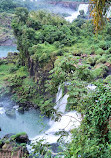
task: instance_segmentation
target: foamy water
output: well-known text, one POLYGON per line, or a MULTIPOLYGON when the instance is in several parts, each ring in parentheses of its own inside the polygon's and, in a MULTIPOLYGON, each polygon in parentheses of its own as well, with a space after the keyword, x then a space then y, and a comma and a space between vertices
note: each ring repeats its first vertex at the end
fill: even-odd
POLYGON ((110 6, 108 11, 107 12, 107 17, 111 17, 111 6, 110 6))
POLYGON ((61 115, 60 120, 55 122, 55 121, 50 119, 49 123, 50 127, 44 134, 38 135, 34 138, 32 139, 32 143, 36 142, 36 140, 44 139, 44 143, 47 142, 51 144, 53 143, 57 143, 57 141, 60 137, 60 135, 54 135, 58 132, 63 131, 69 132, 71 129, 76 128, 80 126, 80 123, 82 119, 81 118, 81 114, 80 114, 75 111, 65 113, 66 106, 67 104, 67 100, 69 96, 67 94, 62 97, 62 90, 59 85, 57 96, 56 94, 56 104, 54 108, 58 111, 56 112, 61 112, 61 115))
POLYGON ((2 107, 0 107, 0 114, 4 114, 5 113, 5 109, 2 107))
POLYGON ((78 15, 80 15, 79 11, 82 10, 84 10, 85 15, 88 11, 88 8, 89 4, 80 4, 77 11, 75 11, 71 14, 72 15, 65 18, 65 19, 70 22, 71 22, 75 19, 76 19, 78 15))

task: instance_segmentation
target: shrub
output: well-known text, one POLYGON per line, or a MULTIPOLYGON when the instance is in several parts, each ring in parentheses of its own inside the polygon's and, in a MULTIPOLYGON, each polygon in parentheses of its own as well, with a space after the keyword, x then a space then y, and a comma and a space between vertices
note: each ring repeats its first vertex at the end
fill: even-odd
POLYGON ((19 69, 15 66, 16 67, 12 67, 9 69, 9 73, 12 73, 18 70, 19 69))
POLYGON ((95 53, 98 55, 103 55, 104 54, 104 50, 101 48, 99 48, 95 53))
POLYGON ((103 63, 103 65, 106 61, 107 63, 107 57, 104 55, 96 61, 96 64, 103 63))

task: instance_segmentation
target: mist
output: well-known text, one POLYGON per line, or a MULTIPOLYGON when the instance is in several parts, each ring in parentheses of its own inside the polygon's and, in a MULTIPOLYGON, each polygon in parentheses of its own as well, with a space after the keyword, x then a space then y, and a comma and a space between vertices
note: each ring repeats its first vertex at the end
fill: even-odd
POLYGON ((49 0, 51 1, 41 0, 20 0, 24 3, 24 7, 26 7, 30 10, 35 10, 36 11, 40 10, 49 11, 47 12, 58 14, 65 17, 72 15, 75 10, 73 9, 71 9, 67 7, 67 8, 62 6, 61 4, 56 4, 56 5, 49 3, 51 2, 55 2, 53 1, 49 0))

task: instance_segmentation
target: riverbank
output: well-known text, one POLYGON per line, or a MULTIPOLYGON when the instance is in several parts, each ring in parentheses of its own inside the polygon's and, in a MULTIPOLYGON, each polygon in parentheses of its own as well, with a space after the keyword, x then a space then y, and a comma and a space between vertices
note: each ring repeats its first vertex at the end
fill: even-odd
POLYGON ((29 141, 28 136, 26 133, 19 133, 15 135, 13 134, 9 134, 5 135, 1 140, 0 138, 0 154, 1 158, 2 156, 17 157, 15 158, 19 157, 21 158, 23 157, 27 158, 29 157, 29 153, 26 147, 26 145, 28 142, 29 141))

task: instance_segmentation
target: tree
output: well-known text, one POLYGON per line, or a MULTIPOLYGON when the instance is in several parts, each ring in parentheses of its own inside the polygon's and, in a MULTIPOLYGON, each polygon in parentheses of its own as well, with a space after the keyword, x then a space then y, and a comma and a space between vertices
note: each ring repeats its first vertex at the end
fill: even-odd
POLYGON ((93 22, 95 26, 95 29, 96 31, 102 28, 105 23, 105 20, 107 16, 105 15, 107 15, 107 11, 111 4, 111 1, 109 0, 90 0, 91 6, 91 16, 93 16, 93 22))
POLYGON ((20 22, 24 22, 25 23, 28 17, 28 12, 27 8, 19 7, 17 8, 16 9, 15 14, 19 21, 20 22))

